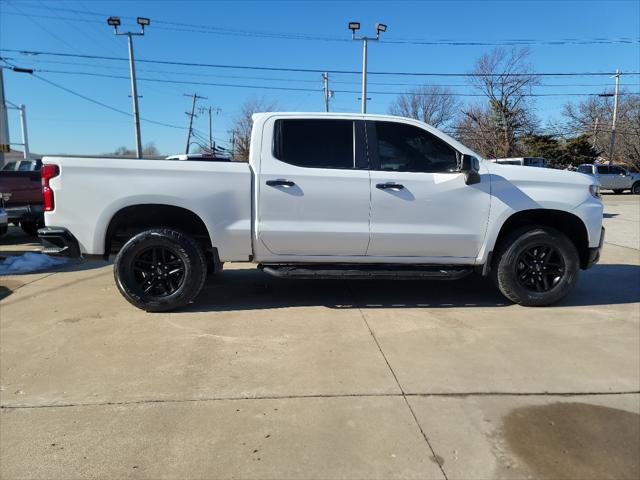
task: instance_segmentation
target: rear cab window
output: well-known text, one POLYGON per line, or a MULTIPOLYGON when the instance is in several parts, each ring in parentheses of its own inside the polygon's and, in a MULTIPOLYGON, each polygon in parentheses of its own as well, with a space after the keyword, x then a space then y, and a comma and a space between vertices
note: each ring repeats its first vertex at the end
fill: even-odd
POLYGON ((274 124, 273 157, 288 164, 300 167, 311 168, 340 169, 352 169, 366 167, 366 159, 362 148, 358 148, 358 136, 357 131, 359 130, 358 121, 344 119, 278 119, 274 124))

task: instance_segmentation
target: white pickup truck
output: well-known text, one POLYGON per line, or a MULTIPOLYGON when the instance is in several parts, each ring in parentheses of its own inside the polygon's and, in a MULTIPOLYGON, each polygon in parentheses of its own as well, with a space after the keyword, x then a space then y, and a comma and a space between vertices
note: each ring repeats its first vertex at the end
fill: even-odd
POLYGON ((39 232, 47 253, 108 256, 115 253, 114 273, 118 289, 131 304, 148 311, 169 311, 191 302, 201 290, 207 274, 221 270, 223 262, 252 262, 271 275, 295 278, 456 279, 473 272, 492 277, 503 294, 516 303, 534 306, 552 304, 565 296, 576 283, 578 271, 597 263, 604 236, 602 225, 603 207, 596 181, 580 173, 490 163, 447 135, 421 122, 405 118, 374 115, 319 113, 263 113, 254 115, 249 163, 93 158, 45 157, 42 171, 46 227, 39 232))

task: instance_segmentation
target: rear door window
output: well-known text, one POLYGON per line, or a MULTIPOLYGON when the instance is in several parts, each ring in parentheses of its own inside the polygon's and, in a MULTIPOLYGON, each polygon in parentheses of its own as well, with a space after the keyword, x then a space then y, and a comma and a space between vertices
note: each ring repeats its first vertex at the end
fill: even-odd
POLYGON ((282 119, 275 122, 273 153, 274 157, 286 163, 301 167, 314 168, 351 169, 355 168, 354 120, 314 119, 282 119))
POLYGON ((577 171, 580 173, 588 174, 592 174, 592 167, 588 165, 582 165, 577 168, 577 171))

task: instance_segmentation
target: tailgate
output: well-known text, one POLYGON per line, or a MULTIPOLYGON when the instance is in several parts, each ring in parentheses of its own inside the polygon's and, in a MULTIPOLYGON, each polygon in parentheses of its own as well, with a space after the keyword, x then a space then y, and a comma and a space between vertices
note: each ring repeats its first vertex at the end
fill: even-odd
POLYGON ((0 171, 0 193, 11 195, 5 203, 5 206, 31 204, 43 204, 41 186, 41 176, 39 171, 27 171, 23 172, 17 171, 0 171))

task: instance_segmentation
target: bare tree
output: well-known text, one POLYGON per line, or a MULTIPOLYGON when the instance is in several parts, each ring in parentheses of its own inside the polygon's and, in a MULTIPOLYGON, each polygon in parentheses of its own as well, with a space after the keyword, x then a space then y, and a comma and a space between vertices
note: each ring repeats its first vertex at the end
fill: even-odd
MULTIPOLYGON (((136 151, 128 148, 124 146, 120 146, 113 152, 107 155, 116 156, 129 156, 133 157, 136 155, 136 151)), ((159 156, 160 154, 153 141, 145 145, 142 152, 144 156, 159 156)))
POLYGON ((494 116, 490 108, 486 106, 478 105, 470 105, 463 113, 458 122, 455 128, 456 132, 455 136, 463 143, 487 158, 497 158, 504 157, 503 152, 503 138, 501 130, 496 127, 494 116))
POLYGON ((536 125, 536 120, 532 112, 528 99, 533 87, 539 84, 539 78, 534 74, 532 65, 528 61, 529 52, 527 48, 515 49, 496 48, 489 53, 481 56, 476 63, 472 79, 472 83, 476 89, 484 94, 488 100, 488 106, 473 106, 466 110, 459 126, 464 129, 457 134, 462 138, 481 139, 479 143, 469 142, 483 154, 488 156, 503 157, 513 156, 519 153, 518 135, 532 132, 536 125))
POLYGON ((233 157, 234 161, 243 161, 245 162, 249 160, 249 153, 252 127, 253 121, 252 117, 254 113, 273 111, 277 108, 276 103, 262 98, 254 97, 246 101, 242 106, 239 115, 235 118, 231 133, 231 141, 233 152, 233 157))
POLYGON ((438 128, 445 128, 453 125, 459 113, 461 105, 449 88, 434 85, 425 85, 411 90, 407 93, 398 96, 389 108, 389 114, 417 119, 438 128))
MULTIPOLYGON (((611 135, 611 129, 613 110, 613 98, 609 96, 592 96, 578 103, 570 102, 564 105, 563 114, 566 121, 565 129, 567 133, 574 135, 583 134, 588 134, 595 149, 602 153, 608 154, 611 135)), ((616 130, 616 141, 613 161, 620 162, 640 171, 640 97, 628 93, 625 89, 621 89, 618 102, 618 112, 616 130)), ((604 93, 610 96, 610 91, 604 93)))

